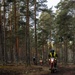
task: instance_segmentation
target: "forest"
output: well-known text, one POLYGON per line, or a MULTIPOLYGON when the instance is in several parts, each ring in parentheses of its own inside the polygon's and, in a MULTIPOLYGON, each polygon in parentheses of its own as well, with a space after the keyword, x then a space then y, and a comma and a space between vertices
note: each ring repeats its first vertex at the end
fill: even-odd
MULTIPOLYGON (((27 75, 28 71, 25 70, 27 69, 33 71, 31 69, 36 70, 37 73, 38 71, 39 68, 41 71, 41 67, 43 68, 48 68, 48 55, 51 49, 53 49, 57 52, 58 56, 58 65, 59 63, 61 67, 62 65, 67 67, 67 65, 72 67, 70 68, 75 68, 75 0, 60 0, 60 2, 54 7, 57 9, 56 12, 53 12, 52 7, 50 8, 48 8, 47 4, 47 0, 0 0, 0 75, 17 75, 17 74, 14 73, 16 72, 18 73, 18 75, 22 75, 23 74, 19 74, 18 72, 19 72, 23 71, 24 75, 27 75), (33 61, 33 57, 37 58, 36 59, 36 64, 34 65, 33 61), (39 60, 40 61, 41 58, 43 62, 43 64, 44 65, 40 66, 39 60), (31 66, 30 68, 28 67, 31 66), (12 65, 12 69, 11 67, 12 65), (12 73, 9 73, 10 72, 12 73)), ((74 73, 70 75, 75 75, 75 73, 74 73)), ((64 75, 68 74, 67 72, 66 74, 62 74, 64 75)), ((63 70, 64 68, 65 67, 61 68, 63 70)), ((59 73, 56 75, 60 75, 59 73)), ((44 75, 46 74, 42 74, 40 75, 44 75)), ((28 72, 32 73, 30 71, 28 72)), ((47 74, 45 75, 50 75, 48 74, 47 74)), ((75 69, 71 69, 73 70, 75 69)), ((34 75, 33 73, 32 75, 34 75)), ((35 74, 37 75, 39 74, 35 74)))

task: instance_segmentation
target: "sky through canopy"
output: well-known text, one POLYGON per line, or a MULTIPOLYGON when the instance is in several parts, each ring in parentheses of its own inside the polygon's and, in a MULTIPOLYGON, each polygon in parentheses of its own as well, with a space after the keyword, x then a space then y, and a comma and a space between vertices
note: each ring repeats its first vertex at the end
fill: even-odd
POLYGON ((56 8, 53 6, 55 6, 61 1, 59 0, 46 0, 48 1, 47 4, 48 8, 54 7, 52 9, 55 13, 56 8))

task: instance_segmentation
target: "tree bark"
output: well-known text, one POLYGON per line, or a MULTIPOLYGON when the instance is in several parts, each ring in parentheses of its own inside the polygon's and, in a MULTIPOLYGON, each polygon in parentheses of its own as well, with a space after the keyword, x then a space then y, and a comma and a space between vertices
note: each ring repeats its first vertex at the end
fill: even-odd
POLYGON ((13 53, 13 49, 12 38, 12 28, 11 23, 12 25, 11 20, 11 15, 9 20, 10 30, 10 51, 11 63, 15 62, 14 61, 13 53))
POLYGON ((5 0, 3 0, 4 8, 4 18, 3 16, 4 21, 4 25, 3 30, 4 30, 3 35, 4 35, 3 37, 4 41, 3 39, 4 48, 3 53, 3 60, 5 65, 7 61, 7 57, 6 46, 6 38, 5 25, 6 21, 5 12, 6 11, 5 6, 5 0))
POLYGON ((15 29, 15 45, 16 57, 17 63, 19 61, 18 50, 19 49, 18 45, 19 43, 17 31, 18 31, 17 21, 16 8, 16 0, 14 0, 14 17, 15 29))
POLYGON ((1 56, 0 54, 1 60, 4 64, 4 50, 3 39, 3 35, 2 26, 2 22, 1 9, 1 4, 0 6, 0 48, 1 52, 0 50, 1 56))
POLYGON ((37 55, 37 36, 36 25, 36 0, 34 0, 34 18, 35 30, 35 45, 36 57, 35 55, 36 59, 36 66, 37 64, 37 58, 38 60, 37 55))
POLYGON ((27 5, 26 10, 26 61, 27 65, 30 65, 30 41, 29 28, 29 0, 26 0, 26 7, 27 5))

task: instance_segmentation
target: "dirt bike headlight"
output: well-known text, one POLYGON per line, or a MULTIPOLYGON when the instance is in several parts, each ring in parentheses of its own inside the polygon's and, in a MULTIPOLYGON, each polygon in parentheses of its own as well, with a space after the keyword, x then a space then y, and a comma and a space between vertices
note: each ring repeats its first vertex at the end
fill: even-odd
POLYGON ((55 60, 51 59, 52 62, 55 60))
POLYGON ((51 62, 54 62, 54 58, 51 58, 51 62))

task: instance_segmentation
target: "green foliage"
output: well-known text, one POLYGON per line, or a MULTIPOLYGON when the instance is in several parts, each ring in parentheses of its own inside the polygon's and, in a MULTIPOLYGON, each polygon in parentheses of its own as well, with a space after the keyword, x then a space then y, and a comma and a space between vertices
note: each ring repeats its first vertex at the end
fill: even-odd
MULTIPOLYGON (((58 34, 61 36, 67 37, 67 35, 70 35, 72 31, 71 28, 70 28, 72 24, 73 16, 70 14, 68 13, 71 13, 70 10, 71 9, 69 5, 69 4, 68 0, 67 2, 65 1, 61 3, 61 8, 59 14, 57 16, 56 21, 58 25, 59 29, 58 34), (65 5, 65 6, 62 5, 66 4, 65 5)), ((60 6, 59 5, 59 7, 60 7, 60 6)))
POLYGON ((47 44, 47 40, 50 35, 50 31, 53 30, 53 14, 51 10, 52 9, 47 9, 43 11, 41 15, 39 20, 38 31, 38 44, 40 48, 42 44, 43 47, 43 45, 47 44))

